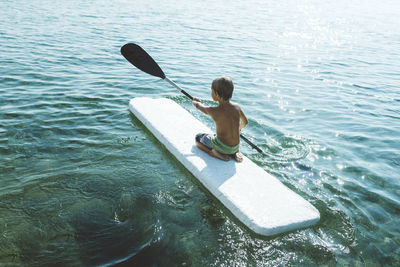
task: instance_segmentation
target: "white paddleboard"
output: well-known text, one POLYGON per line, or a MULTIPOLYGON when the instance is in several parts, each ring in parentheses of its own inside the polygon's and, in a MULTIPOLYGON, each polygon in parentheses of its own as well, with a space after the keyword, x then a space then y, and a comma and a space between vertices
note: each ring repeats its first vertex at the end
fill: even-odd
POLYGON ((138 97, 130 100, 129 109, 177 159, 228 209, 244 224, 257 234, 268 236, 311 226, 319 221, 320 215, 317 209, 299 195, 289 189, 277 179, 268 173, 244 156, 243 162, 239 163, 233 160, 227 162, 214 158, 197 148, 195 144, 195 134, 200 133, 212 133, 212 131, 179 105, 172 100, 164 98, 155 99, 144 97, 138 97))

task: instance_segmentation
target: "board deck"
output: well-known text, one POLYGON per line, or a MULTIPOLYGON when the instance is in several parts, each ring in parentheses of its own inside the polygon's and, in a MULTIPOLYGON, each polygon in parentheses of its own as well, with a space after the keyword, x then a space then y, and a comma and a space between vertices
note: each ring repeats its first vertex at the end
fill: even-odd
POLYGON ((311 226, 319 221, 320 215, 316 208, 300 196, 291 190, 274 177, 266 172, 245 156, 242 163, 238 163, 233 160, 226 162, 212 157, 196 147, 194 138, 198 132, 213 133, 210 129, 171 99, 138 97, 130 100, 129 109, 153 134, 226 208, 227 208, 245 225, 257 234, 268 236, 311 226))

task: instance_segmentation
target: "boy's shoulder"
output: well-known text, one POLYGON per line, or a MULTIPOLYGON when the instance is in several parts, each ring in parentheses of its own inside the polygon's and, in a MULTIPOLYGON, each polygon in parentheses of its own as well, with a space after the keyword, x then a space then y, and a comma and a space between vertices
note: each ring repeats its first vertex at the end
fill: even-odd
POLYGON ((218 114, 226 114, 227 112, 230 113, 233 111, 237 112, 241 112, 241 108, 240 108, 239 104, 233 102, 229 102, 229 104, 227 105, 222 106, 220 105, 216 107, 213 107, 212 111, 211 109, 211 113, 218 114))
POLYGON ((239 104, 234 102, 230 102, 230 103, 232 106, 233 107, 236 109, 241 110, 241 108, 239 104))

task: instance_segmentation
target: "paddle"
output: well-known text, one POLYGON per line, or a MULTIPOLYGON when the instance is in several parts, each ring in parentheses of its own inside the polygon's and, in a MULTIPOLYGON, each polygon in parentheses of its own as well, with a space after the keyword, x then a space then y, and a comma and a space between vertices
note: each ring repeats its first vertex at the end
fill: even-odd
MULTIPOLYGON (((149 74, 160 78, 166 81, 190 99, 193 100, 192 96, 182 89, 172 81, 166 77, 163 71, 150 55, 143 49, 139 45, 132 43, 128 43, 121 47, 121 54, 132 64, 139 69, 149 74)), ((252 147, 252 148, 257 150, 261 154, 265 155, 261 149, 254 144, 241 134, 240 133, 240 137, 252 147)))

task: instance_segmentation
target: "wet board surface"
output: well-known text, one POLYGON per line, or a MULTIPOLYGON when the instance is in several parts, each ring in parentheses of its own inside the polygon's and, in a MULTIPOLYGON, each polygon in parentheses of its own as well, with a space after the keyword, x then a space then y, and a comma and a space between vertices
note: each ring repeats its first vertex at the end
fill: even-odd
MULTIPOLYGON (((164 98, 156 98, 138 97, 130 100, 129 109, 176 158, 228 209, 245 225, 257 234, 269 236, 310 226, 318 222, 320 218, 318 210, 307 201, 284 185, 276 178, 266 172, 245 156, 242 163, 238 163, 233 160, 227 162, 214 158, 197 148, 195 144, 195 135, 200 132, 212 133, 211 129, 206 126, 179 105, 172 100, 164 98)), ((241 146, 246 145, 241 142, 241 146)))

